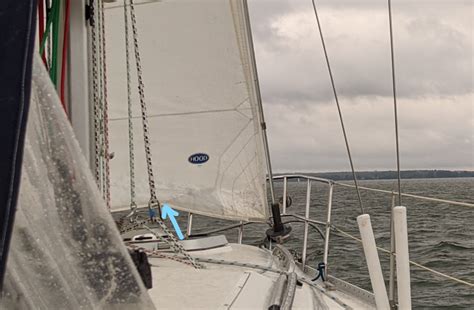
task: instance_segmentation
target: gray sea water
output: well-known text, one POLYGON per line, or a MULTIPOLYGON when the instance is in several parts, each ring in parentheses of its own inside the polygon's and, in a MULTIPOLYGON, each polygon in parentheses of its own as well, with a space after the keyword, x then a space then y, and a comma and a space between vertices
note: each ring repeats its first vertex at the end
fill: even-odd
MULTIPOLYGON (((411 198, 404 198, 402 204, 407 207, 410 259, 428 267, 474 284, 474 209, 466 207, 423 201, 411 198)), ((451 281, 411 265, 411 275, 413 308, 418 309, 474 309, 474 288, 451 281)), ((371 291, 366 264, 360 244, 334 232, 330 238, 330 252, 328 262, 329 274, 371 291)), ((460 178, 456 179, 435 179, 403 180, 402 191, 407 193, 445 199, 474 203, 474 178, 460 178)), ((390 245, 390 217, 391 195, 361 191, 366 212, 371 215, 372 223, 378 246, 389 249, 390 245)), ((336 186, 334 191, 332 219, 333 224, 347 232, 359 237, 356 219, 360 212, 356 195, 354 189, 336 186)), ((327 201, 327 186, 313 182, 310 217, 325 222, 327 201)), ((289 182, 288 193, 293 199, 293 204, 287 212, 303 215, 306 196, 306 182, 289 182)), ((315 267, 322 261, 323 241, 319 233, 310 228, 309 238, 308 259, 309 265, 315 267)), ((244 226, 244 243, 255 244, 261 243, 267 226, 262 224, 244 226)), ((193 232, 205 231, 228 225, 228 221, 216 220, 195 216, 193 220, 193 232)), ((285 245, 291 249, 302 252, 303 223, 291 223, 293 233, 285 245)), ((390 190, 396 190, 396 180, 376 180, 372 181, 361 181, 361 186, 390 190)), ((389 258, 387 254, 379 252, 381 262, 388 288, 389 258)), ((225 232, 230 242, 237 241, 237 229, 225 232)), ((282 196, 282 183, 276 183, 275 189, 278 196, 282 196)), ((185 228, 186 216, 180 218, 181 227, 185 228)))

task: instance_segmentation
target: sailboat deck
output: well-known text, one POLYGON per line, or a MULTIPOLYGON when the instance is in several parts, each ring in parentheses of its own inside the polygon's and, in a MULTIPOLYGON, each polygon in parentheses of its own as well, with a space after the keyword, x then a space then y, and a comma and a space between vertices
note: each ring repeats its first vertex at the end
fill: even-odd
MULTIPOLYGON (((179 261, 163 257, 150 257, 153 276, 153 288, 148 291, 155 305, 161 309, 268 309, 272 304, 272 298, 275 292, 280 274, 267 269, 278 270, 278 265, 271 252, 267 250, 247 245, 229 244, 223 247, 201 251, 189 252, 206 267, 202 269, 196 269, 183 261, 179 261), (258 264, 262 269, 256 268, 258 264), (251 263, 251 265, 242 266, 251 263)), ((370 309, 374 306, 337 290, 326 291, 321 283, 315 287, 302 283, 296 287, 292 309, 370 309)))

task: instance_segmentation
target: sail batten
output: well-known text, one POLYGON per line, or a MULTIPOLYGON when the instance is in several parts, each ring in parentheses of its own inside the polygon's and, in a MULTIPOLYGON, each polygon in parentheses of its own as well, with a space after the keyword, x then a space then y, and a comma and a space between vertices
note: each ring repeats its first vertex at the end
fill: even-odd
MULTIPOLYGON (((267 219, 266 169, 255 82, 256 77, 251 66, 251 59, 244 8, 241 1, 174 1, 154 3, 136 7, 143 75, 149 115, 148 120, 149 124, 158 199, 177 209, 214 217, 237 220, 263 221, 267 219)), ((110 149, 115 155, 111 162, 111 189, 113 210, 129 206, 128 143, 128 126, 125 55, 123 28, 123 13, 117 9, 106 11, 110 108, 110 149)), ((148 203, 149 195, 143 144, 140 114, 136 93, 133 95, 135 104, 132 118, 134 122, 136 183, 137 203, 144 206, 148 203)), ((136 89, 136 82, 132 80, 132 88, 136 89)))

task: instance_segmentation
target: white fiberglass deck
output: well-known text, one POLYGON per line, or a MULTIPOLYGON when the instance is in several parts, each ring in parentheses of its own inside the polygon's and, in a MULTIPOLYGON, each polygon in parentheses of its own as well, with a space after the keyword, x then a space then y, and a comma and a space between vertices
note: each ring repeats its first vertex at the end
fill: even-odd
MULTIPOLYGON (((195 269, 191 266, 168 258, 162 258, 150 257, 153 276, 153 288, 148 291, 157 308, 164 309, 268 309, 271 304, 279 274, 274 272, 251 267, 247 267, 228 264, 204 263, 205 269, 195 269)), ((322 282, 313 287, 303 282, 302 285, 297 285, 292 309, 370 309, 375 308, 371 304, 337 290, 328 290, 323 287, 322 282)), ((252 246, 236 244, 230 244, 218 248, 201 251, 189 252, 193 257, 203 259, 221 260, 228 262, 246 263, 270 268, 279 269, 278 262, 270 251, 252 246)), ((304 274, 298 273, 298 279, 302 278, 304 274)))

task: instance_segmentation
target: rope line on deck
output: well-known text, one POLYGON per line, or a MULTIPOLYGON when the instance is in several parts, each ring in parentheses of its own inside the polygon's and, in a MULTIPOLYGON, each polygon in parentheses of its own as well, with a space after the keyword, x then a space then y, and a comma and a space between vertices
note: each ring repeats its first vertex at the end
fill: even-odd
MULTIPOLYGON (((425 270, 433 273, 437 275, 453 281, 470 287, 474 287, 474 283, 469 282, 449 275, 433 269, 420 264, 416 262, 409 260, 410 264, 425 270)), ((337 227, 333 225, 331 225, 331 227, 343 235, 360 243, 362 243, 362 240, 349 233, 344 231, 337 227)), ((380 247, 377 247, 377 249, 387 254, 396 256, 396 253, 392 253, 388 250, 380 247)))

